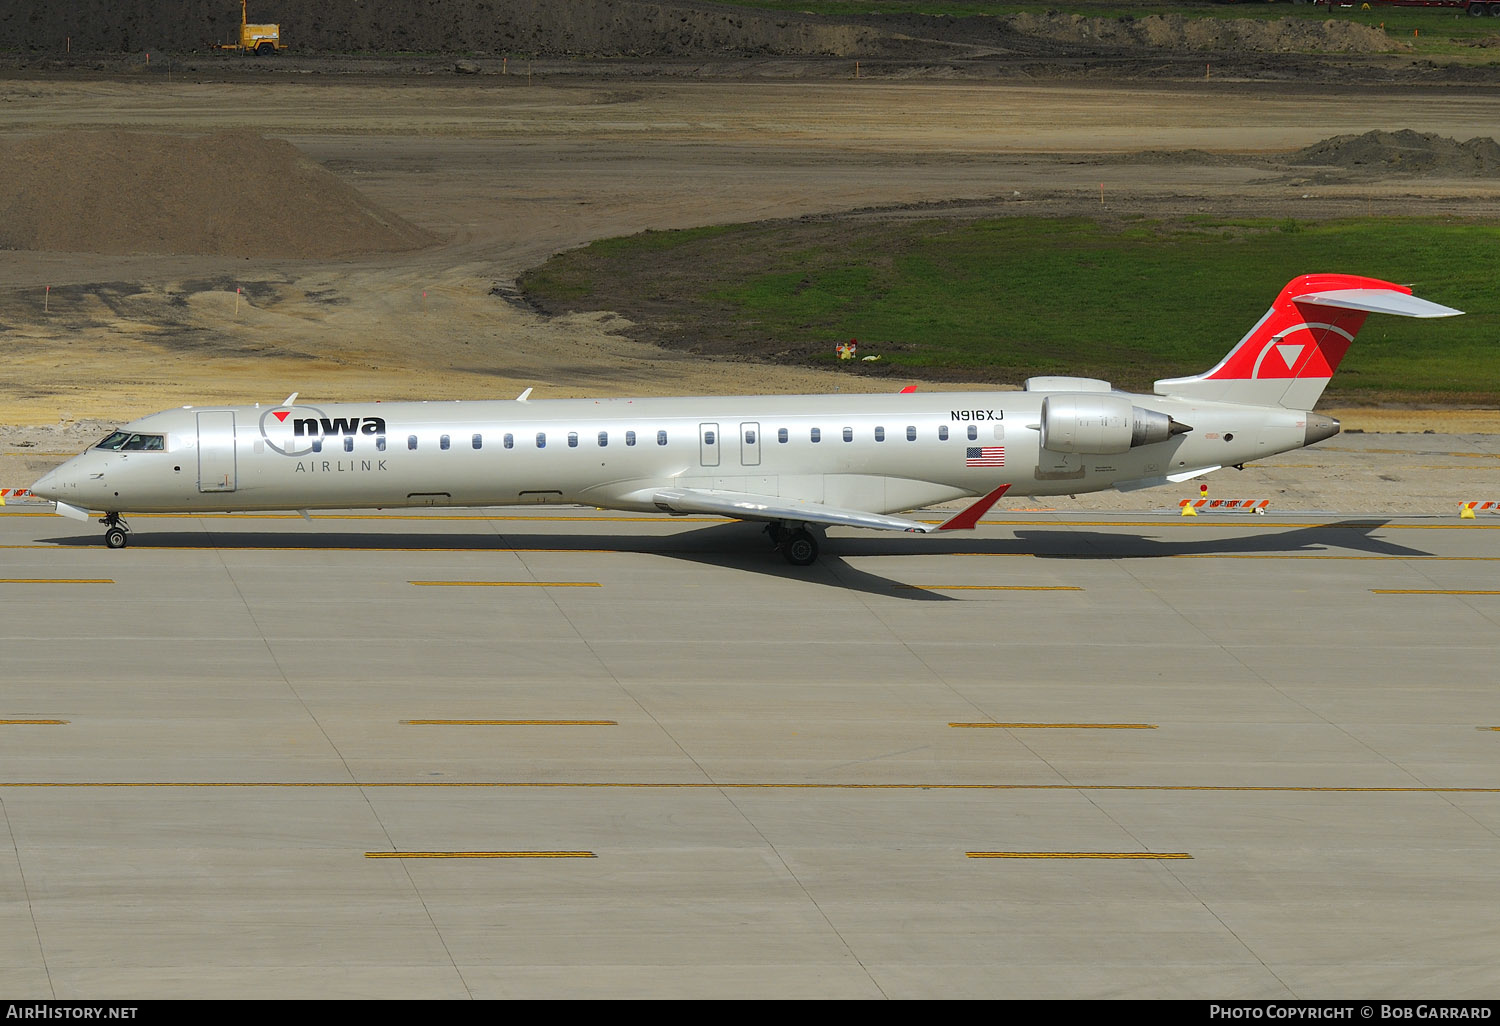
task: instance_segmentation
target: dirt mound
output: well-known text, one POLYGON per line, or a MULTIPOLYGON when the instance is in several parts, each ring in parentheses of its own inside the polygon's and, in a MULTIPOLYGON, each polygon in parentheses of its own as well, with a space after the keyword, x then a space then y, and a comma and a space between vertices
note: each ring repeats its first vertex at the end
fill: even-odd
POLYGON ((1500 145, 1493 138, 1477 137, 1463 142, 1429 133, 1401 130, 1394 132, 1372 131, 1359 135, 1341 135, 1318 142, 1293 154, 1288 163, 1298 166, 1308 165, 1461 176, 1490 176, 1500 171, 1500 145))
POLYGON ((1152 15, 1144 17, 1094 18, 1051 12, 1043 15, 1019 14, 1006 19, 1020 33, 1072 43, 1094 42, 1109 46, 1168 50, 1217 51, 1376 53, 1407 47, 1405 43, 1392 40, 1380 29, 1339 20, 1314 21, 1289 17, 1271 21, 1244 19, 1191 19, 1178 15, 1152 15))
POLYGON ((418 248, 434 241, 431 236, 378 206, 286 142, 243 131, 186 137, 116 131, 66 132, 0 143, 0 180, 7 184, 0 196, 0 248, 114 254, 192 254, 284 258, 322 258, 418 248))

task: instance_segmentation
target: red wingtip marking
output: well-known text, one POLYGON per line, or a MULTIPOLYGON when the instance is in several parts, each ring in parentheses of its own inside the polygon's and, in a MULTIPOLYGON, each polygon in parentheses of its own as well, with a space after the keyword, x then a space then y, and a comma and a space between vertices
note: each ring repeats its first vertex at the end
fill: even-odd
POLYGON ((916 392, 918 386, 914 385, 909 385, 904 387, 900 390, 900 394, 907 394, 916 392))
POLYGON ((275 411, 273 414, 279 422, 284 422, 290 411, 275 411))
POLYGON ((940 531, 950 530, 971 529, 975 527, 978 521, 1009 489, 1012 485, 1008 483, 998 487, 956 514, 936 529, 940 531))

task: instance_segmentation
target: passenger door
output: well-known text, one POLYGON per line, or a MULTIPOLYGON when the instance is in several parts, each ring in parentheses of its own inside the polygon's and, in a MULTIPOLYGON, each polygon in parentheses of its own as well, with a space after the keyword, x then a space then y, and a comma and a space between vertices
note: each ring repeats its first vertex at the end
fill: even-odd
POLYGON ((700 423, 700 464, 705 467, 717 467, 720 463, 719 429, 717 423, 700 423))
POLYGON ((200 492, 234 492, 237 487, 235 416, 233 411, 206 411, 197 413, 198 443, 198 487, 200 492))
POLYGON ((760 466, 760 432, 758 422, 745 422, 740 424, 741 440, 741 461, 743 466, 760 466))

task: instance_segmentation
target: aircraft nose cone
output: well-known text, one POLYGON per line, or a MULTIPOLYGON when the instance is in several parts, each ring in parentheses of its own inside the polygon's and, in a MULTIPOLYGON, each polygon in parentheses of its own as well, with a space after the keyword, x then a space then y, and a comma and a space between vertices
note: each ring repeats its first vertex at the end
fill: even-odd
POLYGON ((30 491, 40 497, 55 500, 59 479, 58 470, 55 469, 46 473, 31 486, 30 491))

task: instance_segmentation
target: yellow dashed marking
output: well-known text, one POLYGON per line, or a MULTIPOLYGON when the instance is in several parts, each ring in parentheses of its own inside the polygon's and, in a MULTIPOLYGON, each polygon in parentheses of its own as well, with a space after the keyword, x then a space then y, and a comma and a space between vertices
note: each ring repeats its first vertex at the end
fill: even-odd
POLYGON ((436 851, 432 852, 365 852, 365 858, 412 858, 435 859, 468 858, 597 858, 596 853, 585 851, 498 851, 494 852, 472 851, 455 851, 449 852, 436 851))
POLYGON ((1500 590, 1418 589, 1370 589, 1373 594, 1436 595, 1500 595, 1500 590))
POLYGON ((28 578, 0 578, 0 584, 112 584, 116 582, 111 579, 50 579, 28 578))
POLYGON ((893 586, 897 589, 914 590, 970 590, 1035 592, 1042 591, 1082 591, 1082 587, 1072 586, 1011 586, 989 585, 933 585, 900 584, 893 586))
POLYGON ((1189 853, 1122 853, 1100 852, 986 852, 972 851, 965 854, 969 858, 1014 858, 1037 859, 1146 859, 1150 860, 1171 859, 1192 859, 1189 853))
POLYGON ((990 722, 950 722, 948 726, 958 728, 995 728, 1018 729, 1041 728, 1070 729, 1158 729, 1157 725, 1149 724, 1115 723, 1012 723, 990 722))
POLYGON ((851 790, 1091 791, 1295 793, 1424 794, 1500 794, 1500 787, 1251 785, 1010 784, 1004 783, 821 783, 555 781, 420 781, 22 781, 0 782, 0 788, 254 788, 352 788, 594 789, 811 790, 851 790))
POLYGON ((416 719, 399 721, 403 724, 412 725, 618 725, 616 720, 532 720, 516 719, 512 720, 496 719, 416 719))
MULTIPOLYGON (((468 522, 668 522, 666 516, 556 515, 446 515, 434 516, 412 515, 321 513, 316 510, 310 510, 312 520, 341 521, 419 521, 431 523, 468 522)), ((302 515, 295 513, 184 513, 135 513, 131 519, 139 519, 264 520, 300 520, 302 515)), ((730 518, 705 516, 672 518, 672 523, 721 523, 730 518)))
POLYGON ((407 582, 415 586, 432 587, 586 587, 601 587, 600 582, 559 582, 537 581, 414 581, 407 582))

